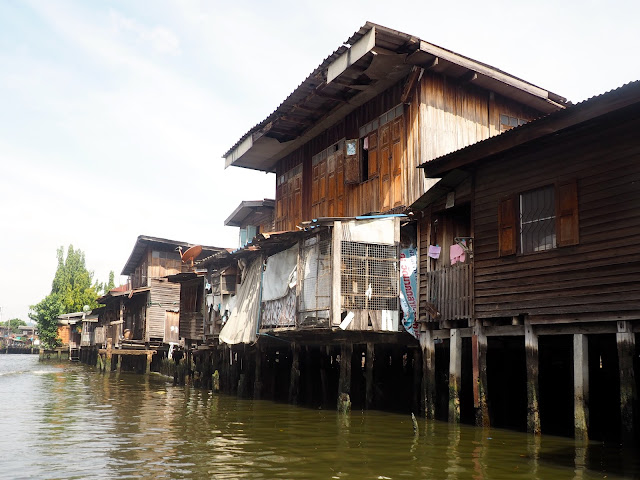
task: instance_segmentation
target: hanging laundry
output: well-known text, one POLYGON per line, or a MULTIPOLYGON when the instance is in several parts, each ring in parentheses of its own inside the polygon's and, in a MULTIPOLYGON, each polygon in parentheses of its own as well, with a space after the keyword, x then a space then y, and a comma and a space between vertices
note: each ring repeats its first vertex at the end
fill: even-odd
POLYGON ((459 262, 464 262, 466 259, 466 255, 464 250, 462 246, 457 244, 455 244, 450 247, 450 254, 451 266, 459 262))
POLYGON ((441 251, 441 247, 437 245, 430 245, 428 249, 428 255, 430 258, 437 259, 439 258, 441 251))

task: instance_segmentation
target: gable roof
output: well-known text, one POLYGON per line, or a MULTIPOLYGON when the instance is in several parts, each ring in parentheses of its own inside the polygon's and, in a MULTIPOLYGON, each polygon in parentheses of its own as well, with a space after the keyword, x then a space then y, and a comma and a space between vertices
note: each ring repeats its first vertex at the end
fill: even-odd
POLYGON ((478 161, 507 151, 546 137, 556 135, 560 132, 601 118, 609 114, 619 113, 628 108, 640 108, 640 80, 639 80, 594 97, 560 111, 552 113, 523 125, 424 163, 418 167, 423 168, 427 177, 437 178, 478 161))
POLYGON ((566 99, 495 68, 422 40, 417 37, 368 22, 325 59, 269 116, 246 133, 224 154, 226 168, 231 165, 265 171, 273 171, 276 162, 406 76, 414 66, 468 81, 546 113, 563 108, 566 99))
POLYGON ((269 209, 273 210, 275 207, 275 199, 262 199, 264 200, 248 201, 242 201, 239 205, 224 222, 225 226, 241 227, 243 221, 253 213, 265 209, 269 209))
MULTIPOLYGON (((140 262, 144 253, 148 247, 156 248, 161 250, 174 249, 180 246, 186 249, 196 245, 190 243, 155 237, 140 235, 137 239, 131 254, 122 271, 121 275, 132 275, 140 262)), ((224 250, 224 248, 208 246, 204 246, 200 258, 224 250)))

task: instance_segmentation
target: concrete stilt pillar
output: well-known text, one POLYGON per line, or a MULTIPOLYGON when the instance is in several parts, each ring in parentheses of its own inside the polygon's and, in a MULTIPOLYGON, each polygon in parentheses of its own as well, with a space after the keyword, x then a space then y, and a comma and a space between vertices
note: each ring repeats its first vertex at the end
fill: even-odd
POLYGON ((431 330, 421 331, 420 342, 422 353, 423 368, 422 369, 422 396, 424 399, 424 413, 426 418, 430 420, 435 419, 435 396, 436 392, 435 381, 435 347, 431 330))
POLYGON ((576 439, 588 441, 589 409, 589 380, 588 357, 588 339, 586 335, 582 334, 574 334, 573 339, 574 401, 574 434, 576 439))
POLYGON ((339 391, 338 394, 338 412, 343 413, 349 413, 351 410, 350 389, 351 385, 351 362, 353 350, 353 345, 350 343, 344 343, 341 348, 340 365, 339 391))
POLYGON ((299 355, 300 357, 300 345, 295 342, 294 341, 291 345, 292 360, 290 376, 289 397, 289 403, 293 405, 297 405, 299 396, 300 372, 299 355))
POLYGON ((490 427, 490 421, 488 405, 488 397, 487 362, 486 358, 487 350, 487 338, 481 320, 476 320, 474 327, 474 333, 472 337, 473 386, 474 404, 477 426, 490 427))
POLYGON ((527 384, 527 431, 535 435, 541 435, 541 426, 539 408, 539 392, 538 375, 539 369, 538 346, 538 337, 529 323, 525 321, 525 348, 526 362, 527 384))
POLYGON ((617 345, 620 380, 620 400, 621 422, 621 432, 622 442, 628 444, 634 442, 634 408, 636 408, 637 395, 633 361, 635 354, 635 335, 632 331, 630 322, 622 321, 617 322, 618 331, 616 335, 617 345))
POLYGON ((448 419, 450 423, 460 423, 460 396, 461 376, 462 364, 461 360, 462 346, 462 339, 458 329, 450 329, 450 354, 449 377, 449 412, 448 419))
POLYGON ((374 343, 370 342, 366 346, 367 350, 365 360, 365 377, 366 383, 365 400, 366 408, 371 409, 373 405, 374 397, 374 357, 375 347, 374 343))

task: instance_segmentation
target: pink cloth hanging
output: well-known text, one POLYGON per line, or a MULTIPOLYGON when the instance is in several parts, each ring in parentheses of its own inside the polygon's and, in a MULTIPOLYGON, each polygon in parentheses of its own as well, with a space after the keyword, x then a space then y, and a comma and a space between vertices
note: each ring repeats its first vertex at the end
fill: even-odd
POLYGON ((460 245, 456 244, 450 247, 450 255, 451 265, 453 265, 459 262, 464 262, 466 259, 466 255, 464 250, 460 245))

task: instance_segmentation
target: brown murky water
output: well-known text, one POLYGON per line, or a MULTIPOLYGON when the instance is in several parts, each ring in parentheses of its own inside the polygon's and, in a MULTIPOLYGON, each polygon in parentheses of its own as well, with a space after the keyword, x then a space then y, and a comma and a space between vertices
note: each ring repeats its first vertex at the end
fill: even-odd
POLYGON ((596 479, 640 478, 639 452, 605 448, 595 443, 585 447, 569 439, 550 437, 535 439, 525 434, 494 429, 486 430, 418 419, 420 432, 414 436, 411 417, 381 412, 354 412, 347 419, 332 411, 297 408, 265 401, 242 400, 193 388, 175 387, 160 376, 145 377, 132 374, 102 375, 83 365, 39 363, 36 355, 0 355, 0 478, 40 478, 44 479, 99 478, 330 479, 596 479))

